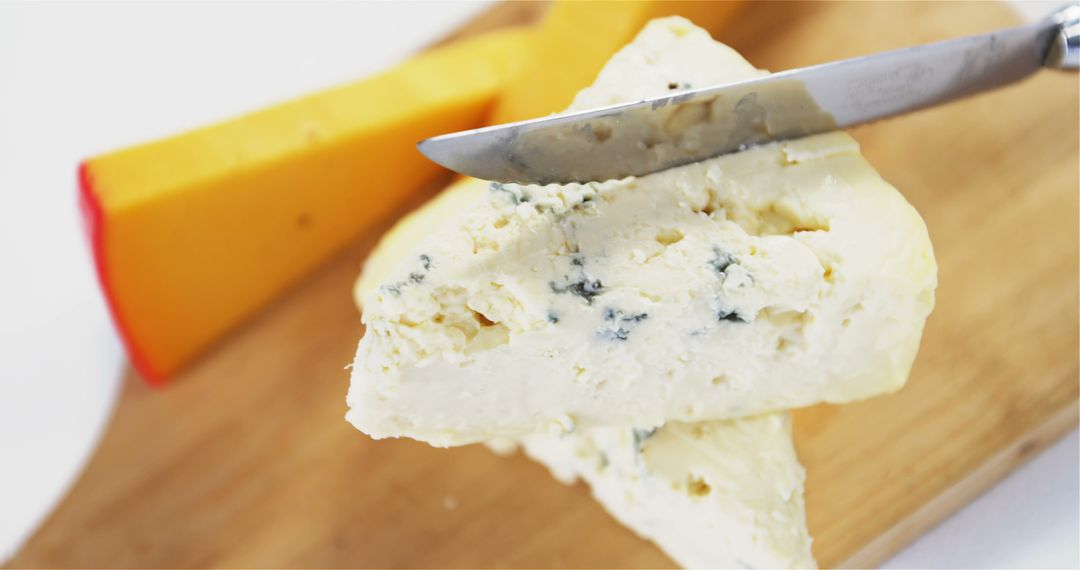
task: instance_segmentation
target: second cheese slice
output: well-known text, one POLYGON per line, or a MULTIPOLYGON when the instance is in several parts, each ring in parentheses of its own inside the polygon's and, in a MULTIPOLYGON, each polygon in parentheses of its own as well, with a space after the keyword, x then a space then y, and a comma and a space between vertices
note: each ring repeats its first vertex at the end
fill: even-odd
POLYGON ((804 470, 799 464, 792 444, 789 415, 783 412, 735 420, 686 424, 673 422, 655 430, 614 427, 591 428, 568 436, 532 435, 521 440, 525 453, 548 467, 557 478, 568 483, 580 478, 589 484, 595 498, 620 522, 654 543, 684 568, 815 568, 806 524, 803 492, 804 470))
MULTIPOLYGON (((933 298, 937 272, 926 228, 916 211, 868 165, 850 136, 835 133, 770 145, 637 178, 589 184, 530 186, 495 184, 472 207, 422 241, 365 303, 366 333, 359 346, 348 397, 350 422, 374 437, 407 436, 437 445, 456 445, 498 437, 603 425, 649 427, 672 421, 722 420, 824 402, 845 402, 894 391, 906 381, 933 298)), ((615 55, 593 85, 578 96, 576 108, 653 95, 686 86, 720 83, 761 74, 736 54, 682 18, 652 21, 634 42, 615 55)))

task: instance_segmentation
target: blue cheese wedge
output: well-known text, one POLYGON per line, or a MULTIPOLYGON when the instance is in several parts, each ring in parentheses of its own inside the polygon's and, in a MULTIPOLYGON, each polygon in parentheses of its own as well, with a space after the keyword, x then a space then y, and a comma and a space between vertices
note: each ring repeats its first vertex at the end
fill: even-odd
MULTIPOLYGON (((840 132, 751 148, 753 149, 641 177, 598 183, 539 186, 493 184, 467 208, 425 237, 365 300, 366 333, 358 348, 348 399, 348 420, 374 438, 406 436, 441 446, 599 426, 660 426, 666 421, 689 422, 736 418, 824 402, 846 402, 897 390, 905 383, 934 297, 936 267, 925 225, 915 210, 861 158, 857 142, 840 132)), ((578 95, 574 109, 623 101, 676 89, 748 78, 762 73, 684 19, 668 18, 651 22, 632 43, 615 55, 592 86, 578 95)))
MULTIPOLYGON (((683 567, 706 568, 814 568, 803 500, 804 471, 797 460, 791 439, 788 413, 775 413, 745 419, 691 423, 670 422, 659 428, 603 427, 576 429, 570 424, 558 426, 559 434, 532 434, 521 439, 487 443, 501 454, 520 447, 567 485, 581 479, 590 486, 596 499, 620 522, 652 542, 683 567)), ((372 252, 354 291, 358 305, 364 307, 399 259, 412 251, 432 229, 453 219, 486 194, 486 183, 468 180, 456 184, 395 225, 372 252)))

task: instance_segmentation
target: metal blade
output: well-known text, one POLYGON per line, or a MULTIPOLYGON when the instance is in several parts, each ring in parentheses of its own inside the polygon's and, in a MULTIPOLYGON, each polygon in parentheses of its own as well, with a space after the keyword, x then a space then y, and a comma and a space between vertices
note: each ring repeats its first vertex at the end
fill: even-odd
POLYGON ((753 145, 810 135, 855 125, 938 104, 1017 81, 1039 70, 1058 26, 1053 21, 1045 22, 778 73, 757 79, 688 91, 626 104, 438 136, 421 142, 418 147, 428 158, 452 170, 486 180, 539 184, 597 181, 641 175, 741 150, 753 145))

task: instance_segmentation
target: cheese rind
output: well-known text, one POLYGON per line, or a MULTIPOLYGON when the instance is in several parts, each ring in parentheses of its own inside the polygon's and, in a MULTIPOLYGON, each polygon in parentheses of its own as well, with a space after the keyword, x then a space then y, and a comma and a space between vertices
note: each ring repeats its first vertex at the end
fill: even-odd
POLYGON ((99 278, 111 311, 134 365, 148 381, 161 381, 175 374, 220 338, 353 239, 362 230, 398 207, 402 199, 440 176, 440 169, 416 151, 415 140, 445 132, 480 126, 526 48, 530 30, 519 28, 496 31, 459 41, 420 54, 383 73, 204 128, 89 159, 80 168, 81 194, 99 278))
MULTIPOLYGON (((913 208, 868 165, 850 136, 835 133, 767 145, 642 177, 599 183, 539 186, 492 184, 488 194, 425 239, 367 300, 364 315, 367 331, 359 346, 348 397, 350 422, 374 437, 407 436, 441 446, 598 426, 658 426, 664 423, 736 418, 823 402, 846 402, 896 390, 906 381, 933 298, 937 272, 925 226, 913 208)), ((574 106, 587 106, 667 92, 670 85, 702 85, 752 77, 761 73, 681 17, 655 21, 611 60, 594 85, 580 94, 574 106)))

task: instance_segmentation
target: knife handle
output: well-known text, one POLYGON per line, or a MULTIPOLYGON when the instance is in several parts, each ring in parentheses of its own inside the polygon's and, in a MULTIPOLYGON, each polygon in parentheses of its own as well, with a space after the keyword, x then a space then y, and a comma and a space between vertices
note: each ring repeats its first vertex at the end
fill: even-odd
POLYGON ((1056 12, 1048 18, 1057 24, 1057 30, 1050 44, 1043 62, 1044 67, 1063 70, 1077 70, 1080 66, 1080 4, 1069 4, 1056 12))

